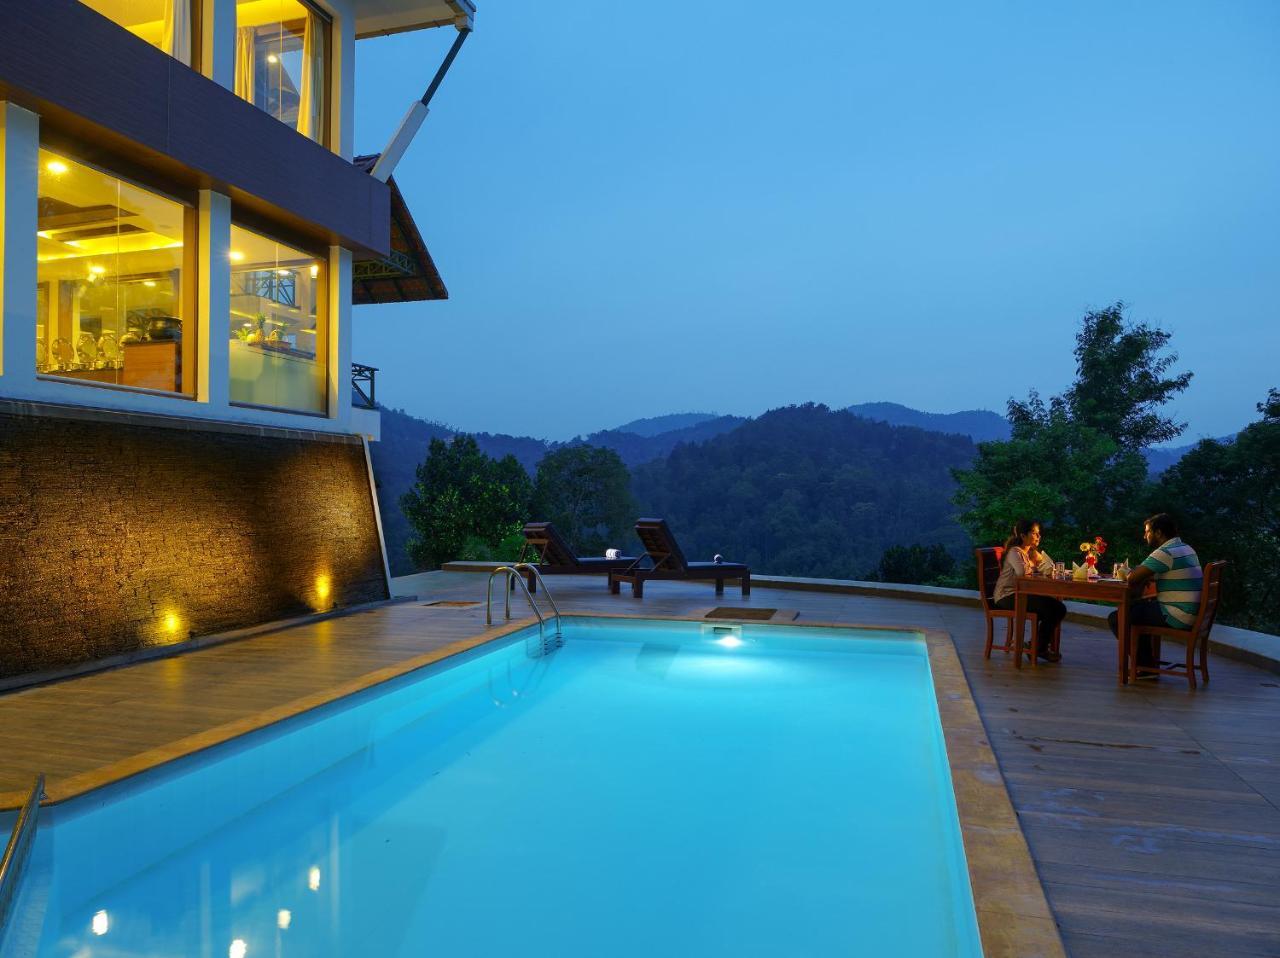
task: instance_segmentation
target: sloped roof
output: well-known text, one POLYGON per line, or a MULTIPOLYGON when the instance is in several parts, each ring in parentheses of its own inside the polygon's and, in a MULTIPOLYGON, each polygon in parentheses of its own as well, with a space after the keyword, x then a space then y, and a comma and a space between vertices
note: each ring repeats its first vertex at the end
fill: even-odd
MULTIPOLYGON (((358 259, 353 261, 352 302, 356 305, 380 303, 423 301, 448 299, 448 293, 416 224, 393 177, 389 180, 391 209, 390 253, 387 257, 358 259)), ((380 154, 356 156, 352 163, 369 173, 380 154)))

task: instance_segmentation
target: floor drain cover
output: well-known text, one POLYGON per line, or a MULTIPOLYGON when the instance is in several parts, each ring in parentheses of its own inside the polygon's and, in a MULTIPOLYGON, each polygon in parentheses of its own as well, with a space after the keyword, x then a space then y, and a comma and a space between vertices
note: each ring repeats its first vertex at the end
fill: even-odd
POLYGON ((705 614, 705 618, 712 619, 730 619, 760 621, 770 620, 778 610, 773 608, 746 608, 718 607, 705 614))

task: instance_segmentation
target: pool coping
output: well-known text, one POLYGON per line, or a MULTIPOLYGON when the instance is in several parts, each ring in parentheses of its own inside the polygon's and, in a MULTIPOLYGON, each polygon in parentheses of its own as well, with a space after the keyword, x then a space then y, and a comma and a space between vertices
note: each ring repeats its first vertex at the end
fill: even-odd
MULTIPOLYGON (((863 629, 924 635, 942 729, 984 958, 1066 958, 1065 950, 950 633, 932 628, 839 622, 797 621, 776 624, 788 628, 863 629)), ((49 783, 42 806, 56 805, 182 760, 510 636, 538 623, 530 616, 439 647, 324 690, 77 775, 49 783)), ((623 613, 566 613, 565 619, 638 619, 705 623, 710 606, 685 615, 638 615, 623 613)), ((0 813, 19 807, 27 796, 23 792, 0 793, 0 813)))

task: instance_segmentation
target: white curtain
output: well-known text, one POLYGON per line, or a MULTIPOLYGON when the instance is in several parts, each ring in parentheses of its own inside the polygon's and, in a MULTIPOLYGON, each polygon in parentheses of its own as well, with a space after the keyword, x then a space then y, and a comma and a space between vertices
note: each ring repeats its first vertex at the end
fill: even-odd
POLYGON ((302 55, 302 73, 299 86, 298 131, 316 141, 322 141, 321 131, 323 95, 324 40, 323 27, 316 13, 308 11, 305 20, 302 55))
POLYGON ((184 64, 190 65, 192 60, 191 0, 167 0, 165 6, 162 43, 162 49, 170 55, 184 64))
POLYGON ((256 33, 254 26, 238 28, 236 39, 235 80, 234 90, 237 95, 251 103, 255 103, 255 55, 256 33))

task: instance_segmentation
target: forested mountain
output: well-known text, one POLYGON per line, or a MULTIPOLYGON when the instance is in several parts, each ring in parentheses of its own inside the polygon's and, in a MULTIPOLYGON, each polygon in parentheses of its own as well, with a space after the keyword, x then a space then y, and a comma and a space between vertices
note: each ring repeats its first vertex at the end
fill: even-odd
POLYGON ((894 425, 911 426, 941 433, 965 435, 975 442, 1009 439, 1011 427, 1003 416, 989 410, 968 410, 946 414, 924 412, 889 402, 876 402, 847 406, 848 411, 864 418, 885 422, 894 425))
MULTIPOLYGON (((648 437, 620 430, 603 431, 573 441, 615 449, 632 470, 641 512, 667 516, 691 556, 721 554, 751 562, 763 572, 834 577, 862 575, 877 562, 886 546, 941 543, 956 552, 967 542, 951 520, 949 466, 969 463, 974 445, 965 437, 887 425, 810 405, 775 410, 753 421, 729 416, 702 419, 690 425, 648 437)), ((450 439, 454 430, 386 408, 382 411, 382 439, 370 446, 392 574, 413 572, 405 550, 410 531, 400 507, 433 438, 450 439)), ((545 453, 562 445, 525 437, 475 433, 480 450, 494 458, 512 454, 532 476, 545 453)))
POLYGON ((963 551, 968 539, 953 518, 951 468, 968 465, 976 450, 969 438, 883 424, 816 404, 776 409, 702 444, 678 446, 668 457, 633 469, 634 491, 644 513, 667 518, 689 558, 707 559, 717 552, 734 561, 744 561, 762 573, 857 579, 879 561, 884 550, 892 545, 940 543, 952 551, 963 551))

